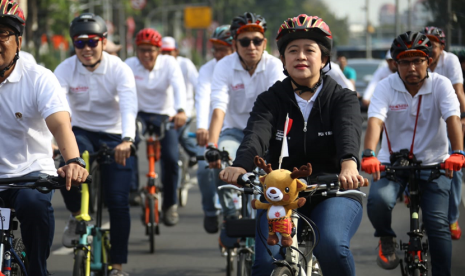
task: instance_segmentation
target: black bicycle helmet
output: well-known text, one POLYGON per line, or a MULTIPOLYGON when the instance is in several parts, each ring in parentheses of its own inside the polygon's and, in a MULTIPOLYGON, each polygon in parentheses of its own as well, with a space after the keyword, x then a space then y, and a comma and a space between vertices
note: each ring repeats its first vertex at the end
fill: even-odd
POLYGON ((84 13, 73 19, 70 26, 70 35, 72 39, 78 35, 87 34, 93 34, 105 38, 107 37, 107 29, 105 21, 99 16, 92 13, 84 13))
POLYGON ((432 44, 428 37, 424 33, 418 32, 413 32, 409 31, 396 37, 393 42, 390 50, 392 58, 397 61, 401 57, 416 56, 420 55, 424 56, 429 57, 432 50, 432 44))
POLYGON ((316 41, 320 43, 330 51, 331 51, 333 38, 329 27, 323 20, 317 16, 309 16, 305 14, 301 14, 296 17, 292 18, 288 18, 280 27, 278 31, 276 39, 279 52, 283 55, 285 47, 292 41, 298 39, 311 39, 316 41))
POLYGON ((432 41, 436 41, 442 44, 445 44, 445 41, 446 37, 444 31, 440 28, 432 26, 430 26, 424 28, 423 33, 432 41))
POLYGON ((232 46, 232 42, 233 38, 230 29, 230 25, 224 25, 217 27, 213 33, 210 39, 211 42, 223 44, 227 46, 232 46))
POLYGON ((265 32, 267 27, 265 19, 260 15, 256 15, 255 13, 245 12, 243 15, 237 16, 233 19, 231 25, 230 29, 233 37, 236 38, 241 32, 245 30, 250 31, 257 31, 263 33, 265 32))

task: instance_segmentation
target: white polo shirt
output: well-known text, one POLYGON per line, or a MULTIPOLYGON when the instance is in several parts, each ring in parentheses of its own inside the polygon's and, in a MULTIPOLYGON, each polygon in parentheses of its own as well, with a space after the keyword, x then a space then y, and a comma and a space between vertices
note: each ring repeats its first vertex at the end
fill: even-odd
MULTIPOLYGON (((423 161, 422 165, 430 165, 442 162, 448 157, 448 142, 446 125, 445 121, 451 116, 460 116, 459 103, 457 97, 450 81, 446 78, 436 73, 430 73, 419 92, 413 98, 408 92, 398 74, 392 74, 378 83, 372 98, 368 111, 368 118, 374 117, 380 119, 385 123, 393 152, 397 152, 403 149, 410 149, 414 132, 415 123, 417 112, 419 96, 422 95, 420 110, 413 151, 417 159, 423 161)), ((385 132, 383 131, 382 145, 377 157, 382 162, 389 162, 389 149, 385 132)))
POLYGON ((370 100, 373 94, 378 83, 383 79, 394 73, 389 69, 389 65, 386 63, 385 65, 377 69, 374 74, 367 87, 363 93, 363 99, 366 100, 370 100))
POLYGON ((174 116, 180 108, 186 110, 186 90, 182 73, 179 65, 173 56, 158 54, 153 70, 149 71, 143 67, 137 57, 133 57, 129 58, 125 61, 133 71, 136 83, 139 106, 139 110, 148 113, 161 114, 170 116, 174 116))
POLYGON ((188 118, 192 116, 192 111, 194 107, 194 89, 196 85, 199 74, 195 66, 190 59, 184 57, 178 56, 176 59, 181 69, 183 76, 185 84, 186 90, 186 107, 185 111, 188 118))
POLYGON ((210 123, 211 113, 212 111, 210 107, 211 83, 214 70, 217 63, 217 59, 213 58, 201 67, 199 71, 198 79, 197 84, 195 90, 195 106, 196 114, 197 128, 208 129, 210 123))
MULTIPOLYGON (((445 52, 447 51, 442 51, 435 69, 434 72, 444 76, 450 80, 453 85, 459 83, 463 83, 463 75, 460 62, 457 56, 451 53, 445 52)), ((429 68, 427 69, 431 72, 429 68)))
POLYGON ((21 176, 36 171, 56 175, 56 171, 51 145, 53 137, 46 124, 45 119, 56 112, 65 111, 70 112, 66 97, 61 91, 61 87, 57 79, 50 70, 36 64, 19 59, 16 64, 11 74, 0 86, 0 141, 0 178, 7 178, 21 176))
POLYGON ((348 79, 345 76, 339 65, 333 62, 331 62, 331 70, 329 70, 329 65, 326 65, 323 69, 324 72, 339 84, 342 88, 346 88, 355 91, 355 88, 352 82, 348 79))
POLYGON ((242 66, 237 52, 227 56, 220 60, 215 67, 212 80, 211 99, 212 110, 219 109, 225 112, 225 118, 223 124, 223 129, 231 128, 244 129, 257 96, 263 92, 268 90, 276 81, 284 79, 283 66, 281 61, 275 57, 270 55, 265 51, 252 77, 242 66))
POLYGON ((121 134, 122 138, 127 137, 135 138, 135 123, 137 112, 137 97, 134 78, 131 70, 119 57, 103 52, 101 63, 95 71, 91 72, 85 68, 76 56, 72 56, 58 65, 54 72, 67 96, 72 112, 72 125, 91 131, 97 132, 99 131, 114 134, 121 134))
POLYGON ((20 59, 26 60, 27 62, 31 62, 35 64, 37 64, 37 63, 33 55, 27 52, 21 51, 20 50, 19 55, 20 59))

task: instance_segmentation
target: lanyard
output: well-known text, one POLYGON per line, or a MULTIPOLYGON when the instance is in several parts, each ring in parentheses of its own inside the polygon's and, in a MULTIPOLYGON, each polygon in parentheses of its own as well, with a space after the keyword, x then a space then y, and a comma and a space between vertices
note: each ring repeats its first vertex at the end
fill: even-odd
MULTIPOLYGON (((414 143, 417 125, 419 114, 422 97, 422 95, 419 96, 417 112, 416 117, 414 131, 413 135, 412 142, 409 154, 409 158, 412 159, 413 157, 413 153, 414 143)), ((392 155, 393 152, 391 148, 391 145, 387 131, 386 125, 384 123, 384 130, 386 135, 389 151, 390 154, 392 155)))

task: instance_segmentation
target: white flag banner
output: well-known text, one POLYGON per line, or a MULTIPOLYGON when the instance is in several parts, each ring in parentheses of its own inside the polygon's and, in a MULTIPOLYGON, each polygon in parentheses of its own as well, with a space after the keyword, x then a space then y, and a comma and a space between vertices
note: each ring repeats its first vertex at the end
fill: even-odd
POLYGON ((283 141, 282 145, 281 154, 279 158, 279 169, 281 169, 281 166, 283 158, 289 156, 288 150, 287 135, 289 124, 289 116, 287 113, 286 119, 283 136, 283 141))

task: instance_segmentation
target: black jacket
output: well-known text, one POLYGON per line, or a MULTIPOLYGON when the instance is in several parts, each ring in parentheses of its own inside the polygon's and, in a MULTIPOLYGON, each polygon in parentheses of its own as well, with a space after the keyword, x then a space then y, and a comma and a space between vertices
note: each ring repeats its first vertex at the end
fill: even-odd
POLYGON ((283 159, 282 168, 290 170, 308 163, 312 163, 313 175, 329 174, 339 174, 341 169, 340 163, 342 159, 355 157, 359 168, 360 164, 358 157, 362 130, 362 120, 359 103, 355 92, 350 90, 341 88, 331 77, 325 75, 322 89, 317 98, 310 113, 306 126, 304 118, 295 98, 294 92, 289 78, 277 82, 267 91, 259 95, 255 103, 244 132, 245 136, 237 152, 233 166, 240 167, 250 171, 255 167, 253 160, 256 155, 263 156, 268 149, 267 162, 271 164, 273 169, 277 169, 281 152, 283 132, 287 113, 292 121, 292 126, 287 136, 288 140, 289 157, 283 159))

